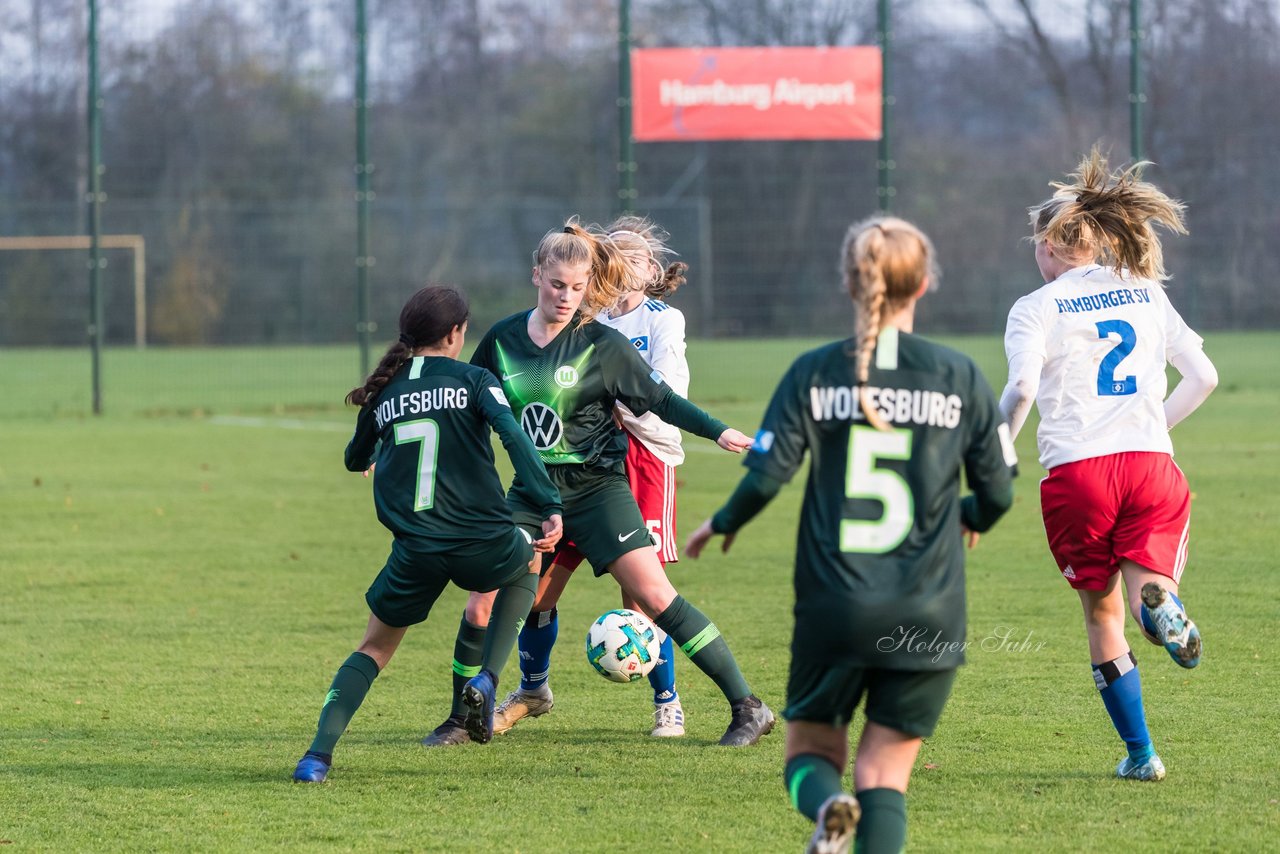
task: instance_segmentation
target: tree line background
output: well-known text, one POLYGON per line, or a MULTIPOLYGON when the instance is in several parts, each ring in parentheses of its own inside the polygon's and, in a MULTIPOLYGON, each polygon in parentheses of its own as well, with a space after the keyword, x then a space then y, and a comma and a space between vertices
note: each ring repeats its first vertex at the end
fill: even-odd
MULTIPOLYGON (((149 341, 169 345, 336 342, 355 340, 354 0, 114 0, 99 11, 105 233, 140 233, 147 238, 149 341)), ((573 213, 597 222, 612 214, 617 184, 617 2, 598 0, 368 0, 374 315, 386 339, 405 296, 427 281, 459 284, 472 297, 478 327, 531 303, 529 254, 542 234, 573 213)), ((893 211, 919 223, 934 238, 944 270, 940 291, 921 304, 922 329, 997 333, 1013 300, 1040 284, 1026 236, 1026 210, 1096 142, 1118 163, 1129 160, 1129 2, 1123 0, 895 0, 892 5, 893 211)), ((1170 296, 1194 325, 1206 328, 1275 326, 1280 318, 1280 294, 1266 282, 1280 263, 1280 108, 1280 9, 1276 0, 1149 0, 1144 4, 1145 150, 1151 179, 1188 204, 1191 236, 1166 241, 1170 296)), ((639 209, 666 226, 691 269, 690 284, 673 298, 700 335, 841 334, 849 328, 849 304, 839 290, 838 250, 848 224, 877 210, 875 142, 724 142, 637 145, 639 209)), ((0 235, 82 234, 86 231, 86 17, 84 0, 0 0, 0 235)), ((875 0, 633 0, 632 27, 636 47, 876 44, 875 0)), ((0 346, 82 344, 88 289, 84 252, 0 252, 0 346)), ((133 300, 128 254, 112 250, 106 275, 109 344, 133 341, 133 300)))

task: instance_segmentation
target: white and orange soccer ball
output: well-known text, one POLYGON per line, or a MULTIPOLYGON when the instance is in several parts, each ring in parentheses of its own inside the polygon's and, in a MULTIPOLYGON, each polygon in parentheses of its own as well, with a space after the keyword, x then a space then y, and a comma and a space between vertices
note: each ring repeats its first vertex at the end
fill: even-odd
POLYGON ((586 652, 588 660, 598 673, 611 681, 623 683, 632 682, 646 677, 658 662, 660 647, 657 630, 647 617, 637 612, 624 609, 615 609, 605 613, 590 625, 586 639, 586 652))

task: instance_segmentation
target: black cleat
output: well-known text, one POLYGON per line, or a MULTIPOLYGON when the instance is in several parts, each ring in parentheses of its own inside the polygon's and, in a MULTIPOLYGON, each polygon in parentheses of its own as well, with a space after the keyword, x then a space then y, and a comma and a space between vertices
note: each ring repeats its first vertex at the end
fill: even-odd
POLYGON ((464 720, 462 716, 451 716, 420 741, 423 747, 433 747, 450 746, 469 743, 471 739, 464 725, 464 720))
POLYGON ((730 725, 718 743, 722 746, 744 747, 756 744, 762 737, 773 729, 775 722, 774 713, 754 694, 731 704, 732 718, 730 725))

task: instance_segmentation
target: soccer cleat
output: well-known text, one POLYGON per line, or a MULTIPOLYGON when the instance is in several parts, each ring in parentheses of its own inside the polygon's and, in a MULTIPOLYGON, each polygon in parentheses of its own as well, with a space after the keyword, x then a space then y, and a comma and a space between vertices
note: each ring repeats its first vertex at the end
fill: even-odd
POLYGON ((1186 669, 1198 666, 1202 651, 1202 644, 1199 630, 1176 600, 1157 582, 1148 582, 1142 586, 1141 594, 1143 611, 1149 621, 1156 629, 1155 636, 1163 645, 1175 662, 1186 669))
POLYGON ((451 746, 468 743, 471 739, 464 725, 464 718, 452 715, 421 741, 422 746, 429 747, 451 746))
POLYGON ((683 710, 679 698, 666 703, 654 704, 654 726, 651 732, 651 736, 658 737, 680 737, 685 735, 683 710))
POLYGON ((842 792, 831 796, 820 807, 815 830, 806 849, 806 854, 848 854, 851 849, 860 815, 860 807, 857 800, 849 794, 842 792))
POLYGON ((549 684, 545 683, 538 688, 528 691, 520 689, 511 692, 496 709, 493 720, 493 734, 500 734, 509 730, 520 720, 526 717, 538 717, 552 710, 555 702, 549 684))
POLYGON ((1165 766, 1157 755, 1153 754, 1148 760, 1141 764, 1136 764, 1128 756, 1117 765, 1116 774, 1118 778, 1152 782, 1162 781, 1166 775, 1165 766))
POLYGON ((293 782, 321 783, 325 781, 331 766, 330 762, 313 753, 307 752, 299 761, 292 776, 293 782))
POLYGON ((731 723, 719 742, 720 745, 738 747, 754 745, 775 726, 775 718, 771 710, 758 698, 752 694, 745 698, 731 704, 732 716, 731 723))
POLYGON ((464 720, 464 726, 472 741, 482 744, 488 743, 493 738, 494 710, 497 680, 491 671, 483 669, 465 684, 462 694, 464 703, 469 707, 464 720))

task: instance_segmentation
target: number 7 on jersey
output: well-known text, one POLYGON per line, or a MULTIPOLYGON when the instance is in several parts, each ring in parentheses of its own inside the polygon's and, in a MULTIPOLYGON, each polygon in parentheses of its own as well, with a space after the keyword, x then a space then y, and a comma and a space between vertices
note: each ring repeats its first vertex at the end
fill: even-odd
POLYGON ((396 446, 414 442, 421 442, 415 493, 414 510, 419 511, 431 509, 434 503, 434 491, 439 439, 439 429, 437 423, 430 419, 397 423, 393 426, 396 446))

